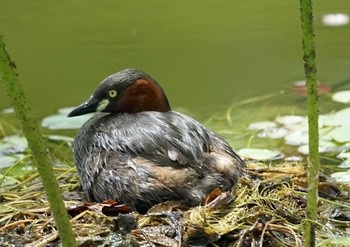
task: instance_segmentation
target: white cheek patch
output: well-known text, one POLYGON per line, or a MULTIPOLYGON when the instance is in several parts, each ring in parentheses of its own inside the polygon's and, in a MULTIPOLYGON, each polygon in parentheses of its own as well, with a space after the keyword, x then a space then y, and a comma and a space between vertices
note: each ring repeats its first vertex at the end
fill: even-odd
POLYGON ((96 111, 100 111, 100 112, 104 110, 110 102, 109 101, 108 99, 103 99, 105 100, 100 101, 97 108, 96 107, 96 111))

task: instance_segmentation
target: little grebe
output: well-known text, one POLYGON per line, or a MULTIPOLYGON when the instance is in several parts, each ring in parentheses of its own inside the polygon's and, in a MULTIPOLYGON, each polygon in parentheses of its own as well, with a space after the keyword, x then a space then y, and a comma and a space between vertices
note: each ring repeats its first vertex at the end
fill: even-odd
POLYGON ((127 205, 133 210, 144 211, 157 203, 168 200, 179 200, 189 206, 199 205, 205 197, 214 189, 229 190, 237 181, 238 177, 242 175, 245 165, 241 159, 232 149, 226 141, 191 118, 183 114, 171 110, 166 95, 157 82, 144 72, 134 69, 126 69, 104 79, 89 99, 70 113, 69 117, 76 116, 92 112, 98 112, 82 126, 75 140, 74 147, 75 160, 80 178, 81 185, 89 200, 101 202, 110 199, 114 199, 127 205))

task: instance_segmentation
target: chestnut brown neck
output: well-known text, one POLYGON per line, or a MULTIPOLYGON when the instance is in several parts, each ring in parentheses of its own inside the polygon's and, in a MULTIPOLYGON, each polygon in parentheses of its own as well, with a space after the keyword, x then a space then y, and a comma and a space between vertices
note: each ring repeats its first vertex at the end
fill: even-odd
POLYGON ((117 103, 117 108, 119 112, 124 112, 133 113, 145 111, 155 111, 162 112, 171 111, 170 106, 166 96, 164 92, 160 86, 156 83, 148 79, 139 79, 125 89, 121 94, 117 103))

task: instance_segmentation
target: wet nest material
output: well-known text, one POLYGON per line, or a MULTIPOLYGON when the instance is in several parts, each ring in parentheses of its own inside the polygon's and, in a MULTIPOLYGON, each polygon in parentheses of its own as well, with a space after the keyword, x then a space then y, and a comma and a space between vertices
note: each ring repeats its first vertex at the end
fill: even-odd
MULTIPOLYGON (((55 168, 55 170, 76 237, 79 246, 303 246, 303 227, 305 223, 306 195, 306 174, 302 164, 293 164, 289 163, 270 168, 263 164, 252 164, 248 166, 247 174, 242 178, 232 192, 223 193, 218 189, 213 191, 207 198, 204 205, 184 210, 178 202, 169 202, 157 205, 150 209, 146 215, 142 215, 135 212, 129 212, 127 207, 112 201, 101 203, 92 203, 84 202, 84 198, 79 189, 79 184, 75 168, 55 168)), ((36 173, 30 176, 16 178, 16 184, 0 188, 0 246, 60 246, 58 234, 42 185, 36 173)), ((318 215, 316 234, 317 243, 325 243, 337 238, 349 236, 350 222, 350 188, 346 185, 334 183, 324 176, 320 176, 319 192, 318 215)))

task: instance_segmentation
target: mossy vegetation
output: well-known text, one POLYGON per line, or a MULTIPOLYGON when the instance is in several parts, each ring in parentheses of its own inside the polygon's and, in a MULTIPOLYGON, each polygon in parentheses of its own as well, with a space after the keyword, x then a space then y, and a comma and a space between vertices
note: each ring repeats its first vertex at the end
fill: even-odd
MULTIPOLYGON (((59 181, 59 186, 70 216, 70 221, 79 246, 107 246, 116 243, 126 246, 148 246, 152 245, 174 246, 198 243, 211 246, 249 246, 253 243, 269 244, 273 246, 304 246, 304 234, 307 181, 304 165, 306 156, 302 155, 304 159, 300 162, 287 162, 282 159, 272 162, 268 160, 263 163, 249 162, 248 174, 242 178, 232 192, 228 193, 213 192, 210 198, 199 207, 184 209, 177 203, 173 203, 157 205, 144 216, 133 212, 127 213, 123 206, 109 202, 98 204, 86 203, 84 196, 79 190, 79 181, 73 161, 71 150, 72 141, 69 137, 73 135, 72 131, 62 130, 45 130, 44 135, 49 147, 48 155, 54 166, 55 175, 59 181)), ((19 243, 37 246, 59 243, 58 233, 48 206, 49 205, 36 171, 23 172, 21 168, 33 165, 27 157, 13 168, 16 172, 8 172, 0 189, 2 196, 0 219, 0 230, 5 235, 0 236, 3 245, 19 243)), ((289 150, 289 154, 297 154, 297 150, 285 144, 283 140, 259 138, 257 131, 248 130, 248 125, 253 121, 274 120, 278 116, 297 113, 301 116, 304 111, 293 106, 272 106, 266 117, 260 110, 268 105, 266 99, 261 99, 240 107, 236 107, 208 116, 197 117, 211 129, 223 135, 238 149, 245 147, 262 147, 280 150, 289 150)), ((316 231, 316 243, 326 245, 338 242, 347 243, 348 239, 346 230, 350 225, 350 210, 349 187, 344 184, 335 182, 327 176, 322 175, 319 187, 320 192, 316 231)), ((334 153, 324 153, 322 161, 323 165, 329 159, 337 160, 331 165, 340 164, 341 160, 334 158, 334 153)), ((22 152, 25 156, 31 155, 30 150, 26 149, 22 152)), ((3 176, 7 169, 2 170, 3 176)))
MULTIPOLYGON (((249 163, 247 175, 241 178, 236 188, 232 192, 224 193, 215 190, 207 199, 203 206, 187 209, 183 209, 180 204, 174 202, 156 205, 145 215, 141 215, 134 212, 127 213, 124 206, 108 202, 100 204, 82 203, 84 196, 79 190, 79 182, 75 168, 65 167, 54 169, 66 206, 71 217, 70 221, 79 246, 157 246, 174 246, 199 244, 213 246, 249 246, 256 244, 275 246, 304 246, 303 236, 304 232, 307 184, 307 179, 303 164, 299 163, 283 163, 273 167, 260 163, 249 163)), ((33 246, 45 246, 59 242, 58 232, 45 194, 37 173, 16 177, 11 186, 2 187, 2 191, 0 218, 0 246, 29 244, 33 246)), ((337 242, 343 237, 344 243, 349 243, 347 229, 350 225, 350 187, 343 184, 334 183, 325 176, 321 176, 319 188, 320 192, 316 232, 316 240, 317 244, 337 242)))

